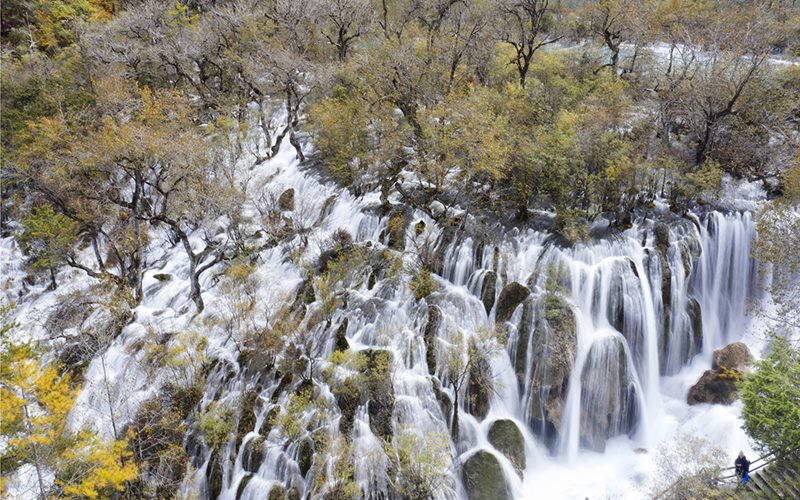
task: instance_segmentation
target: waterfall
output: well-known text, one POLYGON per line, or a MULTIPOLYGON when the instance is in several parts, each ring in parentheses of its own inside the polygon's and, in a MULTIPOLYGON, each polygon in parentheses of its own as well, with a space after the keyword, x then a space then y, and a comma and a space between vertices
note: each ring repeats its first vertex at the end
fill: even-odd
MULTIPOLYGON (((206 334, 217 363, 208 378, 200 411, 214 404, 236 409, 237 438, 213 453, 193 430, 184 445, 193 457, 182 493, 231 499, 268 497, 275 488, 296 495, 336 494, 346 475, 365 498, 390 498, 401 485, 398 449, 410 442, 414 460, 438 459, 427 473, 442 475, 430 495, 441 500, 466 498, 461 468, 473 457, 486 453, 493 458, 512 498, 528 496, 554 477, 581 484, 577 471, 605 470, 595 461, 609 453, 640 475, 637 452, 653 449, 663 434, 658 422, 675 423, 676 402, 665 398, 663 379, 683 371, 694 359, 709 363, 712 350, 742 337, 747 328, 747 305, 755 296, 756 266, 749 253, 755 229, 750 213, 708 213, 656 222, 642 218, 621 235, 562 248, 548 231, 493 229, 493 235, 469 233, 448 220, 436 221, 421 211, 408 211, 406 232, 395 273, 414 268, 422 239, 437 258, 436 291, 417 301, 406 278, 399 279, 386 270, 357 277, 341 303, 325 321, 318 321, 324 307, 318 296, 308 298, 300 324, 317 340, 318 367, 313 383, 271 365, 242 359, 226 336, 212 330, 206 334), (284 430, 278 417, 294 407, 299 428, 284 430), (334 363, 330 356, 342 338, 348 343, 350 356, 334 363), (448 364, 463 363, 466 376, 457 387, 448 364), (252 391, 255 403, 247 416, 240 411, 242 397, 252 391), (514 433, 499 440, 491 432, 499 421, 514 433), (298 406, 297 396, 310 387, 313 401, 298 406), (458 401, 458 439, 454 436, 453 405, 458 401), (489 349, 488 334, 500 348, 489 349)), ((269 184, 293 189, 306 234, 259 253, 258 274, 262 288, 259 314, 268 317, 296 300, 332 233, 344 227, 357 245, 383 252, 390 216, 380 211, 381 198, 373 192, 357 199, 300 170, 287 145, 252 184, 258 190, 269 184)), ((135 359, 147 325, 165 321, 176 331, 193 327, 185 292, 186 259, 164 247, 165 271, 177 276, 167 286, 145 276, 145 296, 134 323, 126 327, 106 359, 112 366, 109 383, 121 389, 134 383, 128 416, 148 394, 139 375, 126 379, 121 364, 135 359)), ((102 420, 99 361, 94 359, 87 370, 86 391, 79 400, 84 418, 102 420)), ((204 277, 209 313, 215 313, 218 296, 210 277, 204 277)))

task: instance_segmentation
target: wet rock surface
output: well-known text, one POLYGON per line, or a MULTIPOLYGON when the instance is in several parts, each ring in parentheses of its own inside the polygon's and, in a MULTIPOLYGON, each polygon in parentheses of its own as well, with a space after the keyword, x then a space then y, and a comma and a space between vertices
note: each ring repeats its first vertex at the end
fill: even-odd
POLYGON ((523 285, 517 282, 512 282, 503 288, 497 301, 496 318, 496 323, 501 323, 507 321, 511 316, 518 305, 531 294, 530 289, 523 285))

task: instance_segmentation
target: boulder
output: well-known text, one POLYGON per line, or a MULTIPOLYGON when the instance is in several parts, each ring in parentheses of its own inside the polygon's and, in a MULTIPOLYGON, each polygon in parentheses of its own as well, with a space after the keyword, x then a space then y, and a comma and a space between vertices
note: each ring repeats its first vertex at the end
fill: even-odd
POLYGON ((526 383, 525 379, 527 367, 527 353, 532 326, 533 305, 533 301, 528 298, 523 305, 522 316, 517 331, 517 340, 513 359, 515 371, 520 389, 524 388, 526 383))
POLYGON ((332 391, 335 396, 336 404, 340 411, 339 426, 340 433, 345 436, 349 436, 353 427, 355 414, 360 402, 360 389, 357 377, 351 376, 338 386, 332 387, 332 391))
POLYGON ((729 405, 734 402, 737 397, 737 391, 736 382, 738 379, 738 375, 736 371, 713 370, 706 370, 695 385, 690 388, 687 398, 688 404, 692 405, 701 403, 705 403, 729 405))
POLYGON ((514 466, 519 474, 526 468, 525 444, 523 436, 517 425, 513 421, 506 419, 502 419, 494 422, 489 429, 488 438, 489 442, 499 451, 505 455, 514 466))
POLYGON ((749 363, 753 361, 753 357, 748 347, 743 342, 734 342, 718 350, 714 351, 712 362, 712 370, 718 370, 724 367, 732 370, 743 371, 749 363))
POLYGON ((487 451, 481 450, 467 458, 462 467, 462 480, 469 500, 498 500, 511 499, 509 488, 502 468, 495 455, 487 451))
POLYGON ((497 302, 496 313, 496 323, 502 323, 509 320, 517 306, 523 302, 523 300, 529 296, 531 292, 527 287, 517 282, 512 282, 504 287, 501 292, 497 302))
POLYGON ((294 188, 289 188, 284 191, 278 198, 278 204, 279 208, 283 211, 290 211, 294 210, 295 204, 295 192, 294 188))
POLYGON ((487 315, 490 314, 491 310, 494 305, 495 301, 497 278, 497 273, 494 271, 488 271, 484 276, 481 292, 481 300, 484 306, 487 315))

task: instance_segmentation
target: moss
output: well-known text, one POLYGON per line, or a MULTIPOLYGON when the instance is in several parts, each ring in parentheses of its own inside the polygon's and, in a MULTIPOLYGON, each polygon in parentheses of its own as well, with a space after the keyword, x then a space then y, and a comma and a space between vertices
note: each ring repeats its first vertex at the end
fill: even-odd
POLYGON ((211 404, 207 410, 198 418, 198 425, 208 446, 213 449, 219 449, 229 440, 235 429, 234 414, 232 409, 216 402, 211 404))
POLYGON ((420 300, 430 295, 439 289, 439 284, 434 279, 430 271, 424 268, 413 275, 409 285, 414 294, 416 300, 420 300))
POLYGON ((408 221, 405 212, 396 212, 390 219, 387 225, 388 237, 388 246, 396 250, 400 250, 401 251, 405 249, 405 229, 408 221))

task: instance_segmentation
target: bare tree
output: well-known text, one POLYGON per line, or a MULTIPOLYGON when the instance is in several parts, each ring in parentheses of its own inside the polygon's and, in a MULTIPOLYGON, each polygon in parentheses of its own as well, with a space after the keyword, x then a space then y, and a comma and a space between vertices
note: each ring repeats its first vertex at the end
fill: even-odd
POLYGON ((510 62, 516 66, 519 76, 520 86, 524 88, 531 61, 536 51, 545 46, 556 42, 564 37, 555 33, 552 17, 558 14, 555 7, 551 7, 549 0, 504 0, 499 2, 498 7, 503 16, 503 20, 498 23, 500 31, 500 39, 514 48, 515 56, 510 62))

